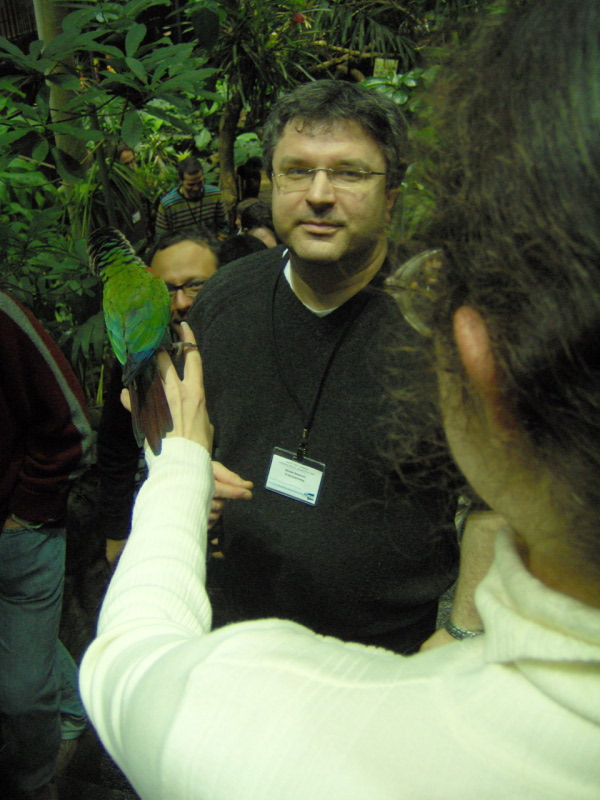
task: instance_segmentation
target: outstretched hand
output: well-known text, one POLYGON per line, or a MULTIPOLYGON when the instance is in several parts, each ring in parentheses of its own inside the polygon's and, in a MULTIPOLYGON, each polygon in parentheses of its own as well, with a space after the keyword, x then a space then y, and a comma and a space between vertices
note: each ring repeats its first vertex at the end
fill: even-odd
POLYGON ((215 482, 215 492, 212 500, 208 526, 209 530, 216 524, 227 501, 232 500, 251 500, 253 484, 249 481, 245 480, 219 462, 213 461, 212 463, 215 482))
MULTIPOLYGON (((185 322, 181 326, 182 347, 185 359, 184 378, 182 382, 167 352, 158 352, 158 363, 173 421, 173 430, 165 436, 169 437, 179 436, 190 439, 198 443, 211 453, 213 432, 206 410, 202 373, 202 363, 193 332, 185 322)), ((209 522, 209 529, 213 527, 220 515, 227 500, 251 500, 253 483, 245 480, 218 462, 213 461, 213 470, 215 481, 215 493, 212 501, 209 522)), ((129 390, 122 390, 121 399, 124 406, 130 411, 129 390)))
POLYGON ((181 328, 185 362, 183 382, 180 380, 169 355, 165 352, 158 352, 158 363, 173 422, 173 430, 166 434, 166 438, 175 437, 183 437, 200 444, 210 453, 212 449, 213 429, 207 414, 203 384, 202 363, 193 332, 186 323, 182 323, 181 328))

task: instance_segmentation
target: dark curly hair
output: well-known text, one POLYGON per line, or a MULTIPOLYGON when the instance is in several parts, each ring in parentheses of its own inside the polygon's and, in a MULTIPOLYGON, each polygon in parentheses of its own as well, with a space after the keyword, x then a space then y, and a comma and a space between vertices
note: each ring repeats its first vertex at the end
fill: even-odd
POLYGON ((474 307, 486 321, 497 359, 514 402, 515 412, 535 458, 551 470, 561 488, 556 501, 575 524, 580 550, 600 564, 600 352, 600 4, 595 0, 545 0, 538 2, 517 2, 506 17, 495 17, 470 48, 464 49, 438 82, 433 95, 439 138, 429 181, 437 206, 426 233, 427 241, 444 249, 447 265, 442 272, 432 319, 444 352, 453 353, 452 315, 462 304, 474 307))
POLYGON ((199 245, 207 247, 213 254, 218 263, 219 253, 219 244, 217 239, 212 232, 202 227, 167 232, 157 239, 147 253, 145 260, 149 266, 157 252, 168 248, 185 241, 191 241, 199 245))
POLYGON ((302 125, 328 128, 337 122, 351 120, 359 123, 365 131, 381 148, 386 162, 386 186, 388 190, 399 186, 406 170, 407 137, 406 124, 398 105, 384 95, 356 84, 338 80, 320 80, 301 85, 291 92, 281 97, 272 108, 263 131, 263 162, 268 175, 272 174, 273 153, 287 123, 295 119, 302 125))

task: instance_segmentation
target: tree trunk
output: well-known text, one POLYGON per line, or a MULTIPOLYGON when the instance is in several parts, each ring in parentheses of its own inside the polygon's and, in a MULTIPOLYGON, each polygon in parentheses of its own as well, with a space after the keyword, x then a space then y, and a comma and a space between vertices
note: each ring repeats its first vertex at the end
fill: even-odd
MULTIPOLYGON (((46 0, 33 0, 37 30, 39 39, 47 44, 62 31, 62 20, 72 9, 63 4, 46 0)), ((75 96, 73 92, 51 84, 50 91, 50 107, 53 122, 70 121, 70 114, 65 114, 60 111, 66 103, 75 96)), ((55 134, 55 141, 58 148, 72 156, 80 165, 84 161, 86 154, 86 147, 85 142, 67 134, 55 134)))
POLYGON ((238 92, 234 91, 226 102, 220 122, 218 145, 218 149, 220 169, 220 186, 225 209, 231 224, 237 198, 237 189, 235 173, 234 146, 238 122, 243 105, 241 97, 238 92))

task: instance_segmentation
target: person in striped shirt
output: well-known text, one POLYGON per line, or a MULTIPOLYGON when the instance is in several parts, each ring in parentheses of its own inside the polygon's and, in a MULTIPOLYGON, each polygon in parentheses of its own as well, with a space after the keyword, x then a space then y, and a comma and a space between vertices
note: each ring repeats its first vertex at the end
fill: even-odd
POLYGON ((205 184, 202 165, 196 157, 188 157, 179 164, 178 171, 180 183, 160 199, 156 222, 156 238, 158 239, 166 233, 173 232, 184 229, 194 229, 203 228, 222 238, 229 234, 229 227, 218 187, 205 184))

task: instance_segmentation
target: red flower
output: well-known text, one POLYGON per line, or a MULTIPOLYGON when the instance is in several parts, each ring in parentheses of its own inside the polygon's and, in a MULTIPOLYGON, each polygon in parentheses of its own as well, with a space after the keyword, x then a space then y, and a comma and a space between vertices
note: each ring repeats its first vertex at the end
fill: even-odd
POLYGON ((301 13, 297 13, 292 17, 292 21, 299 24, 305 21, 305 17, 301 13))

